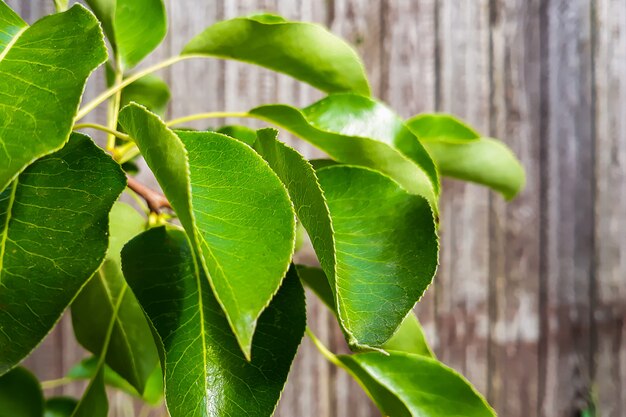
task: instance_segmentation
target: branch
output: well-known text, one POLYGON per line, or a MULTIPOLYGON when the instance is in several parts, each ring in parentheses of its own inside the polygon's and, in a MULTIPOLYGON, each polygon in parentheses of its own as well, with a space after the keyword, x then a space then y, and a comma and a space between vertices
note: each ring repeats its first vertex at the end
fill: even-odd
POLYGON ((127 178, 128 187, 133 191, 143 198, 146 202, 151 212, 158 213, 165 208, 172 209, 171 205, 165 196, 141 183, 132 177, 127 178))

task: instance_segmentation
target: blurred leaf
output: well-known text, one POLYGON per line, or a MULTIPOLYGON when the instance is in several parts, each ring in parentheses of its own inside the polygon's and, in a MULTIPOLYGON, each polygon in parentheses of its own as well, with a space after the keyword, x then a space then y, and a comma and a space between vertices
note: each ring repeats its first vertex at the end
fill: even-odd
POLYGON ((326 92, 354 92, 365 95, 371 94, 362 61, 355 51, 344 41, 317 24, 288 21, 276 15, 261 14, 253 16, 237 18, 216 23, 194 38, 185 47, 182 54, 205 55, 238 60, 262 66, 278 72, 284 73, 326 92))
POLYGON ((44 400, 42 391, 39 382, 36 377, 23 367, 17 367, 0 377, 0 417, 42 417, 44 409, 44 400))
POLYGON ((53 397, 46 400, 45 407, 44 417, 70 417, 74 411, 78 403, 76 399, 68 397, 53 397))

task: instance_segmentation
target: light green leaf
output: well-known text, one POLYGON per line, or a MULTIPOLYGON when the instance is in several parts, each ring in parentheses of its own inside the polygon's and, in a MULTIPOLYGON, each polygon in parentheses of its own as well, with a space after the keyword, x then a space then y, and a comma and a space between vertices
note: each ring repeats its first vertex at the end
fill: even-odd
MULTIPOLYGON (((168 85, 163 79, 153 74, 149 74, 133 82, 129 85, 123 88, 120 102, 121 108, 133 102, 143 105, 149 110, 161 116, 165 114, 171 95, 168 85)), ((110 88, 113 84, 115 79, 115 74, 111 65, 106 65, 106 72, 107 84, 110 88)))
POLYGON ((239 415, 269 417, 274 411, 293 359, 304 332, 305 324, 304 293, 292 267, 280 290, 258 320, 258 329, 254 337, 251 363, 246 360, 229 328, 228 322, 215 298, 188 242, 188 237, 181 231, 161 227, 149 230, 128 243, 122 252, 123 268, 129 283, 152 323, 163 345, 166 394, 166 401, 171 417, 232 416, 239 415))
POLYGON ((36 377, 24 368, 18 367, 0 377, 0 417, 41 417, 44 410, 44 400, 42 391, 39 382, 36 377))
POLYGON ((108 214, 114 202, 125 187, 125 177, 118 165, 86 136, 75 133, 63 149, 32 164, 0 195, 0 284, 0 330, 0 374, 5 373, 30 353, 49 332, 78 291, 101 264, 108 246, 108 214))
POLYGON ((410 194, 389 178, 378 172, 362 167, 336 165, 320 169, 317 173, 331 216, 334 233, 336 253, 336 273, 335 282, 339 317, 347 334, 350 347, 357 349, 380 348, 390 339, 402 321, 422 295, 431 282, 437 268, 438 242, 435 223, 430 206, 423 197, 410 194))
POLYGON ((95 367, 97 369, 95 377, 89 383, 82 397, 74 409, 74 410, 70 417, 108 417, 108 400, 105 388, 104 379, 104 367, 101 363, 95 367))
POLYGON ((63 12, 67 10, 69 4, 69 0, 54 0, 55 7, 57 12, 63 12))
POLYGON ((44 417, 70 417, 74 411, 78 403, 76 399, 69 397, 53 397, 46 400, 45 407, 44 417))
POLYGON ((3 123, 0 132, 0 191, 5 189, 17 175, 36 159, 60 149, 68 140, 86 81, 92 71, 106 60, 107 54, 100 27, 95 17, 84 6, 76 5, 66 12, 45 17, 30 27, 15 31, 22 23, 4 2, 0 2, 0 48, 4 48, 0 55, 0 119, 3 123), (6 44, 7 36, 13 33, 11 40, 6 44))
POLYGON ((524 188, 525 180, 524 170, 520 162, 505 144, 495 139, 483 137, 462 122, 449 115, 441 114, 423 114, 414 117, 407 122, 408 126, 418 137, 433 158, 440 172, 444 175, 485 185, 499 192, 507 199, 513 198, 524 188))
POLYGON ((3 56, 5 50, 19 35, 23 31, 28 27, 27 23, 22 20, 20 16, 11 9, 4 1, 0 1, 0 56, 3 56))
POLYGON ((85 0, 101 22, 109 40, 120 59, 123 68, 132 68, 140 62, 161 43, 167 31, 167 21, 165 8, 162 0, 85 0))
MULTIPOLYGON (((123 203, 116 203, 110 213, 110 236, 109 249, 103 265, 98 272, 81 291, 72 304, 72 321, 75 334, 79 343, 96 356, 101 353, 108 326, 111 321, 114 308, 122 291, 126 284, 121 269, 120 252, 126 242, 143 231, 146 226, 146 219, 130 206, 123 203)), ((152 336, 151 330, 137 301, 131 291, 124 291, 123 298, 117 316, 106 358, 106 362, 109 366, 133 385, 139 393, 143 393, 147 381, 158 362, 158 353, 155 345, 149 342, 152 336)))
POLYGON ((242 17, 216 23, 190 41, 183 50, 182 55, 204 55, 238 60, 262 66, 278 72, 284 73, 326 92, 353 92, 365 95, 371 94, 363 64, 355 51, 344 41, 317 24, 287 21, 281 17, 272 15, 257 15, 250 17, 242 17))
POLYGON ((264 160, 251 148, 242 142, 214 132, 170 131, 159 118, 133 103, 122 110, 119 122, 134 139, 167 196, 200 256, 201 264, 206 271, 217 299, 222 306, 244 353, 249 357, 256 321, 280 286, 293 254, 295 242, 295 215, 285 187, 264 160))
POLYGON ((362 384, 384 415, 395 417, 431 417, 452 416, 475 417, 495 417, 495 412, 465 378, 450 368, 435 360, 424 356, 397 352, 386 355, 376 352, 337 357, 362 384))
POLYGON ((404 125, 401 119, 385 106, 371 99, 351 94, 334 94, 302 110, 285 105, 266 105, 250 110, 251 115, 281 126, 326 152, 334 159, 343 163, 368 167, 386 174, 396 181, 409 192, 424 196, 436 210, 439 189, 437 172, 433 161, 417 139, 404 125))
POLYGON ((410 353, 435 358, 435 356, 427 341, 422 327, 415 314, 411 312, 405 318, 391 339, 390 339, 383 345, 383 349, 389 352, 392 351, 396 351, 410 353))
POLYGON ((256 141, 257 137, 256 130, 252 129, 245 126, 235 125, 230 125, 228 126, 224 126, 217 130, 218 133, 221 133, 241 141, 245 143, 250 146, 253 146, 256 141))

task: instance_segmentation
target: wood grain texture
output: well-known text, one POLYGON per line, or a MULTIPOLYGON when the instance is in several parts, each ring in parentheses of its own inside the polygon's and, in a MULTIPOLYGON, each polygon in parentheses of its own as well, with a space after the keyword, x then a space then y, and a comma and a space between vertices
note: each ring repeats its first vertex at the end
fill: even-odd
MULTIPOLYGON (((502 417, 574 417, 596 407, 598 417, 626 416, 626 117, 626 3, 622 0, 317 0, 231 0, 220 2, 166 0, 171 31, 162 46, 147 60, 150 64, 179 52, 187 40, 217 20, 260 11, 275 11, 289 18, 320 22, 352 43, 363 56, 375 95, 386 101, 404 117, 430 110, 450 112, 469 120, 480 132, 504 139, 520 157, 527 171, 527 189, 511 203, 480 187, 449 180, 443 182, 441 229, 442 240, 441 267, 435 282, 416 309, 441 360, 465 373, 489 399, 502 417)), ((173 99, 168 116, 219 110, 239 111, 270 101, 302 106, 321 98, 323 94, 288 77, 240 63, 204 59, 181 63, 160 73, 172 87, 173 99)), ((349 376, 326 363, 308 340, 304 340, 276 414, 281 417, 369 417, 381 415, 349 376)), ((61 377, 85 353, 74 341, 70 322, 66 317, 25 364, 45 380, 61 377)), ((341 333, 326 309, 308 294, 309 325, 335 352, 348 352, 341 333)), ((7 0, 29 23, 52 10, 52 0, 7 0)), ((111 417, 132 416, 133 405, 125 396, 111 394, 111 417)), ((311 146, 286 134, 280 137, 310 158, 323 155, 311 146)), ((103 88, 101 71, 87 84, 86 101, 103 88)), ((83 384, 49 390, 48 394, 81 395, 83 384)), ((192 124, 196 127, 249 121, 215 120, 192 124)), ((102 121, 106 114, 105 105, 89 116, 92 121, 102 121)), ((299 261, 315 263, 311 250, 301 253, 299 261)), ((151 417, 164 416, 162 408, 150 413, 151 417)), ((142 179, 155 185, 149 174, 142 179)))

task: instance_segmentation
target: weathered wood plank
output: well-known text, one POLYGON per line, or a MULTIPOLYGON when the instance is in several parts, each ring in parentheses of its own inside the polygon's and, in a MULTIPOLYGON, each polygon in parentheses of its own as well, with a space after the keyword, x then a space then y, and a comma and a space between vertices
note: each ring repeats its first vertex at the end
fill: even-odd
POLYGON ((542 250, 545 254, 542 278, 543 303, 542 308, 540 382, 540 416, 561 417, 579 415, 588 408, 591 394, 590 375, 591 344, 590 323, 590 295, 594 261, 593 238, 594 213, 593 200, 593 158, 594 152, 591 29, 591 2, 587 0, 550 0, 544 8, 545 47, 542 53, 544 75, 542 89, 544 96, 544 123, 542 132, 544 197, 542 209, 544 216, 542 250))
POLYGON ((595 118, 595 219, 596 225, 595 236, 596 264, 593 310, 594 372, 593 379, 598 405, 598 415, 605 417, 618 417, 626 414, 626 290, 626 121, 624 117, 626 109, 626 3, 619 0, 600 0, 596 2, 595 18, 593 29, 595 36, 595 118))
MULTIPOLYGON (((463 373, 482 391, 486 393, 487 383, 488 310, 489 246, 489 193, 484 187, 446 179, 442 183, 443 193, 441 204, 441 264, 436 283, 437 333, 439 340, 437 352, 442 361, 463 373)), ((444 0, 439 2, 438 42, 440 61, 438 77, 440 86, 438 110, 462 117, 484 134, 488 134, 490 122, 489 101, 490 76, 489 57, 489 1, 460 2, 444 0)))
POLYGON ((540 41, 539 0, 504 0, 495 2, 491 11, 492 69, 492 134, 506 142, 520 158, 527 172, 526 189, 513 202, 506 202, 498 195, 492 195, 490 237, 490 293, 489 398, 500 415, 537 416, 538 392, 537 379, 539 368, 537 350, 539 335, 540 232, 540 143, 541 104, 540 85, 540 41))

